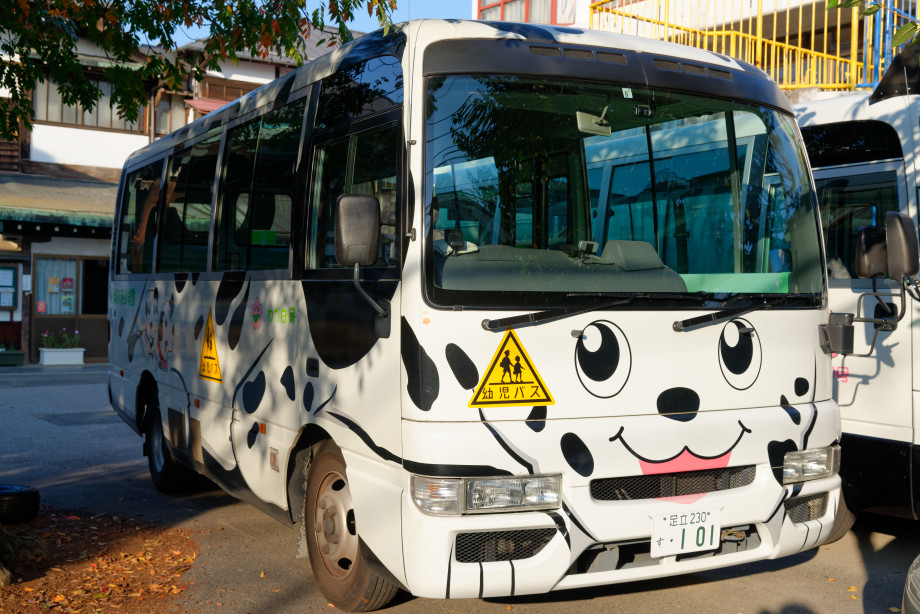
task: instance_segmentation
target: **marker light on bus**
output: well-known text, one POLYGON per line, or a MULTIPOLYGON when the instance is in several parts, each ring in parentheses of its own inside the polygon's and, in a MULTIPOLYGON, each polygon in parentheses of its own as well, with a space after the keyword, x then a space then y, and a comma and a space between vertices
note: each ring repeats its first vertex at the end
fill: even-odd
POLYGON ((784 457, 783 478, 783 484, 790 484, 829 477, 839 472, 840 464, 840 446, 835 445, 824 448, 810 449, 801 451, 787 452, 784 457))
POLYGON ((454 515, 474 513, 521 511, 556 509, 560 507, 561 475, 540 476, 474 478, 432 478, 412 475, 411 486, 413 498, 417 506, 425 513, 435 515, 454 515))

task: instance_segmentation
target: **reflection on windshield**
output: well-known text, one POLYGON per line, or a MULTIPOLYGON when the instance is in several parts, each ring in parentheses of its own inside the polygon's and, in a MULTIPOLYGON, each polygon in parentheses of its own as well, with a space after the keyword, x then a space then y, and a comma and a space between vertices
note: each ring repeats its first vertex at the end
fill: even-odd
POLYGON ((428 79, 427 161, 429 294, 441 303, 468 305, 566 305, 575 297, 627 292, 719 295, 758 294, 820 294, 823 284, 814 201, 791 119, 772 110, 694 96, 629 88, 512 77, 462 76, 428 79))

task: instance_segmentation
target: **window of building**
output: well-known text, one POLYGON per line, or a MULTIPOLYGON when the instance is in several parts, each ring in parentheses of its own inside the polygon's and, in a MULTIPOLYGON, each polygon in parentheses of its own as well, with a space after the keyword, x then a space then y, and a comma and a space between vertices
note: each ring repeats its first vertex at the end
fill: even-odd
POLYGON ((144 132, 145 107, 141 106, 137 122, 128 122, 119 116, 117 110, 113 105, 111 84, 100 79, 92 80, 102 92, 102 96, 90 112, 78 104, 69 105, 65 104, 55 84, 47 80, 35 83, 32 96, 34 121, 71 125, 94 128, 139 132, 144 132))
POLYGON ((164 94, 158 103, 156 109, 155 123, 156 127, 156 135, 159 137, 170 133, 186 125, 187 121, 185 98, 181 96, 168 94, 164 94))
POLYGON ((556 25, 570 25, 575 23, 575 0, 479 0, 479 19, 487 21, 506 21, 556 25))

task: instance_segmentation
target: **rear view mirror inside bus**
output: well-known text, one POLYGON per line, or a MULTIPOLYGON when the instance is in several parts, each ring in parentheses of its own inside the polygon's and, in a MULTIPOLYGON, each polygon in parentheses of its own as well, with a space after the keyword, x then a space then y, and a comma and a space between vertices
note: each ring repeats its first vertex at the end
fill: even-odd
POLYGON ((337 261, 344 266, 371 266, 376 264, 380 229, 380 211, 377 199, 372 195, 344 194, 337 199, 335 217, 335 253, 337 261))

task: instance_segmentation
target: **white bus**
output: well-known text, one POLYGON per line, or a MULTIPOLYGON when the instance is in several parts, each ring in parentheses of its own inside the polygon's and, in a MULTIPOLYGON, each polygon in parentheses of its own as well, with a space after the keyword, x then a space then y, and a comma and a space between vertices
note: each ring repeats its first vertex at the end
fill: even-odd
MULTIPOLYGON (((876 288, 888 292, 899 287, 893 279, 856 279, 855 270, 856 235, 860 227, 882 224, 887 212, 898 211, 910 216, 916 233, 919 181, 916 153, 920 152, 920 96, 905 93, 920 91, 920 72, 916 48, 897 57, 873 94, 850 95, 795 106, 796 115, 801 126, 814 175, 824 228, 828 264, 830 307, 835 312, 854 312, 857 294, 876 288)), ((867 323, 857 328, 855 352, 866 353, 877 335, 871 357, 841 356, 834 359, 834 396, 841 408, 844 449, 842 472, 845 499, 849 508, 920 519, 920 413, 920 326, 920 306, 912 300, 906 316, 893 331, 867 323)), ((886 300, 866 302, 870 314, 886 316, 897 308, 896 302, 886 300)))
POLYGON ((779 557, 815 547, 838 534, 840 411, 831 397, 831 357, 819 347, 819 328, 828 322, 825 265, 816 200, 795 120, 782 92, 757 69, 721 55, 653 41, 596 32, 508 23, 421 21, 366 35, 133 154, 124 168, 113 236, 109 394, 115 409, 143 438, 153 480, 162 491, 180 488, 193 469, 289 525, 298 523, 318 586, 336 607, 355 611, 383 607, 400 587, 418 596, 441 598, 509 596, 667 576, 779 557))

